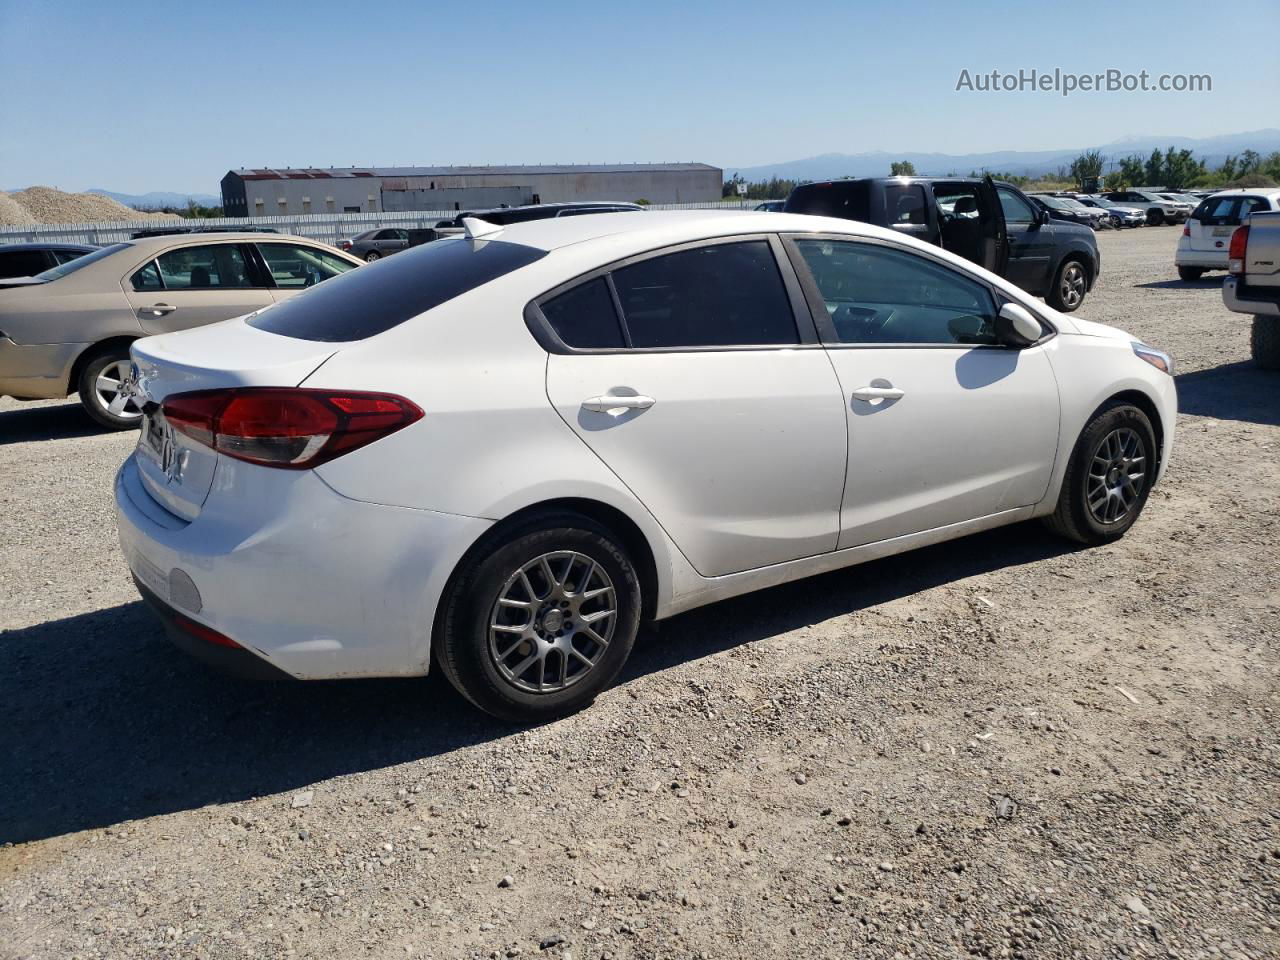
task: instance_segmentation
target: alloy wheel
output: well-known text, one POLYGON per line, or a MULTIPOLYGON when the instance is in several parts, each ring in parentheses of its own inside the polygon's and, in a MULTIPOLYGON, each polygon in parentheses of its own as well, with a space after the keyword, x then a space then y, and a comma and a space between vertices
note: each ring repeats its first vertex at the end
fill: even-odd
POLYGON ((1086 500, 1091 514, 1098 523, 1108 526, 1122 521, 1138 506, 1145 483, 1147 459, 1145 445, 1137 432, 1126 426, 1110 432, 1101 440, 1092 457, 1087 481, 1086 500))
POLYGON ((128 359, 109 364, 99 372, 94 385, 94 394, 103 410, 112 416, 127 420, 139 418, 142 414, 133 397, 125 390, 124 385, 130 371, 130 363, 128 359))
POLYGON ((1086 290, 1086 277, 1083 267, 1074 261, 1070 261, 1063 269, 1060 281, 1060 297, 1063 304, 1069 308, 1077 307, 1083 301, 1086 290))
POLYGON ((492 608, 489 624, 489 655, 502 678, 521 691, 536 693, 550 693, 565 689, 580 681, 597 665, 612 639, 617 621, 617 599, 614 584, 604 568, 589 556, 575 551, 557 551, 541 555, 520 567, 504 584, 492 608))

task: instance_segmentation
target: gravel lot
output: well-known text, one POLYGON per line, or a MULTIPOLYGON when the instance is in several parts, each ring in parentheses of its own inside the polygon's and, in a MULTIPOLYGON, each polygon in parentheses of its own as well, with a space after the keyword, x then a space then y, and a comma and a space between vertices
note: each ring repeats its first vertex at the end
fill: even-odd
POLYGON ((644 630, 623 680, 584 714, 531 730, 500 726, 471 710, 441 679, 255 687, 211 674, 170 648, 138 601, 118 552, 110 504, 111 478, 134 438, 97 433, 70 403, 0 406, 0 841, 0 956, 9 957, 876 957, 1276 957, 1280 952, 1280 793, 1277 789, 1277 635, 1280 630, 1280 378, 1248 363, 1248 319, 1223 309, 1216 277, 1193 285, 1172 279, 1176 227, 1100 235, 1105 275, 1080 315, 1121 326, 1176 356, 1182 413, 1172 468, 1129 537, 1105 549, 1076 550, 1032 525, 1013 527, 726 602, 644 630))

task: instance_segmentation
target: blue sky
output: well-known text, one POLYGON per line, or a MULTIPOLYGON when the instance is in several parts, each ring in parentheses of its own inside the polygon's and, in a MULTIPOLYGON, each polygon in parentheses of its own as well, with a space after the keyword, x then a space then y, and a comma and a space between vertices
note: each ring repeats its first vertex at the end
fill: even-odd
POLYGON ((1280 58, 1273 52, 1280 29, 1280 3, 1244 1, 1216 7, 1200 3, 945 4, 702 2, 589 3, 273 2, 160 3, 0 0, 0 188, 46 183, 63 189, 168 190, 216 193, 221 174, 236 166, 593 162, 696 160, 739 167, 835 152, 923 150, 952 153, 1069 148, 1144 134, 1202 136, 1280 126, 1280 58), (1087 73, 1106 70, 1212 74, 1212 93, 983 94, 955 92, 959 71, 1033 68, 1087 73))

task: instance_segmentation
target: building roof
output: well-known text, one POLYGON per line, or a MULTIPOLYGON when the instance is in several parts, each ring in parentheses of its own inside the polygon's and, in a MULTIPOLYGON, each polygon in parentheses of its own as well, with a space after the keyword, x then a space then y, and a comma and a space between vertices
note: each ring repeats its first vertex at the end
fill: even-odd
POLYGON ((244 180, 270 180, 393 177, 512 175, 537 175, 606 173, 690 172, 694 171, 721 172, 719 168, 707 164, 691 163, 590 164, 477 166, 298 168, 241 168, 228 171, 244 180))

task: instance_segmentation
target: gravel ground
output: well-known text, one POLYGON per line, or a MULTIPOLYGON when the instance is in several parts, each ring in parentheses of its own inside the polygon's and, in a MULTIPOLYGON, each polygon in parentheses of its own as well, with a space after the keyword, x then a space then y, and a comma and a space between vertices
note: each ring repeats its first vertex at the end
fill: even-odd
POLYGON ((1171 278, 1175 227, 1100 235, 1105 275, 1080 314, 1122 326, 1177 357, 1182 410, 1174 461, 1136 528, 1117 545, 1081 551, 1025 524, 718 604, 644 630, 623 680, 582 715, 530 730, 501 726, 474 712, 439 679, 254 687, 211 674, 170 648, 135 595, 117 550, 110 506, 111 475, 133 438, 95 432, 72 405, 0 403, 0 725, 0 917, 0 957, 35 957, 897 957, 1264 958, 1280 954, 1277 634, 1280 621, 1280 379, 1247 363, 1248 319, 1223 309, 1216 279, 1188 285, 1171 278))

